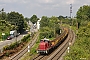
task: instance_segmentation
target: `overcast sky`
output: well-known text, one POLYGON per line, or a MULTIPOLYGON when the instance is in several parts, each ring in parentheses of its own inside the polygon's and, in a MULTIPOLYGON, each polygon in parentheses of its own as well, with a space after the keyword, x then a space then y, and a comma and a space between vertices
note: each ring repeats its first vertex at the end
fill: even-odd
POLYGON ((4 8, 5 12, 8 12, 6 13, 13 11, 18 12, 24 16, 25 17, 29 17, 29 19, 32 15, 36 14, 38 17, 47 16, 49 17, 54 16, 61 16, 59 15, 66 16, 70 16, 70 4, 72 4, 72 16, 75 16, 77 11, 79 8, 80 7, 84 5, 89 5, 90 4, 90 0, 0 0, 0 9, 4 8))

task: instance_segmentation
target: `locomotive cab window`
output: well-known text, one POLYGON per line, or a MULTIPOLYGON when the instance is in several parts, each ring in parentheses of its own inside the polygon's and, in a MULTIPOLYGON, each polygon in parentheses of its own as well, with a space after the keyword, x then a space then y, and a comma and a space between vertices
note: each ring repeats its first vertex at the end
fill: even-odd
POLYGON ((44 42, 44 40, 40 40, 40 42, 44 42))
POLYGON ((49 42, 46 40, 44 40, 44 42, 49 42))

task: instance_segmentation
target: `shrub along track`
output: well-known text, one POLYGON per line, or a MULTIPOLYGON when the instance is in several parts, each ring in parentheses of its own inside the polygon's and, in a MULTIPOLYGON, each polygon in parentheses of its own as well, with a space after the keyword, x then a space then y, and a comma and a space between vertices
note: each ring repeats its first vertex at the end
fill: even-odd
POLYGON ((25 54, 28 50, 28 46, 30 46, 30 48, 34 45, 36 41, 39 34, 40 33, 36 33, 34 37, 31 39, 34 41, 29 42, 22 50, 13 56, 9 57, 9 59, 7 60, 17 60, 25 54))
POLYGON ((71 45, 71 42, 72 44, 75 38, 75 35, 73 31, 69 29, 69 33, 68 36, 63 43, 62 42, 58 48, 56 48, 53 52, 49 52, 51 53, 47 55, 39 55, 39 54, 35 57, 32 59, 29 60, 61 60, 61 57, 66 50, 67 52, 67 47, 68 49, 69 45, 71 45))

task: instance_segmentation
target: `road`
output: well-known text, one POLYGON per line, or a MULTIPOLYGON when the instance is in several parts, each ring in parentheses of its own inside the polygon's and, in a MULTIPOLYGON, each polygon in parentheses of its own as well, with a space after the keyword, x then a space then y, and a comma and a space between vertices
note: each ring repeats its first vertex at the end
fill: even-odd
MULTIPOLYGON (((16 37, 10 40, 0 41, 0 52, 1 52, 3 47, 7 45, 11 45, 10 44, 15 42, 17 38, 17 41, 21 40, 23 37, 24 36, 28 34, 28 31, 26 31, 22 34, 20 34, 16 39, 16 37)), ((31 32, 37 32, 37 29, 34 28, 32 22, 29 21, 28 26, 31 26, 30 31, 31 32)))
MULTIPOLYGON (((16 41, 16 37, 14 37, 14 38, 10 40, 0 41, 0 51, 4 46, 9 45, 10 45, 10 44, 15 42, 16 41)), ((21 40, 24 36, 28 34, 26 31, 25 33, 21 34, 17 37, 17 41, 21 40)))

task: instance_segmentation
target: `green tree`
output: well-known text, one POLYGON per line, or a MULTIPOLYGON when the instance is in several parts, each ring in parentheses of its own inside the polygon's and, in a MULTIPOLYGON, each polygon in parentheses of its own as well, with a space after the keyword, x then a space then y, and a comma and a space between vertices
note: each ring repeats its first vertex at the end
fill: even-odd
POLYGON ((4 8, 2 8, 0 12, 0 20, 5 20, 7 15, 5 11, 4 13, 4 8))
POLYGON ((28 23, 30 19, 30 18, 26 17, 25 19, 28 23))
POLYGON ((46 16, 42 16, 40 23, 40 27, 42 27, 40 29, 41 33, 40 34, 40 38, 45 38, 43 37, 49 38, 50 30, 49 26, 48 28, 49 22, 49 18, 46 16))
POLYGON ((12 26, 13 24, 15 28, 13 29, 15 29, 19 32, 22 33, 24 31, 25 25, 24 26, 25 23, 23 15, 18 13, 19 12, 11 12, 7 14, 8 16, 7 15, 7 20, 12 26))
POLYGON ((81 26, 87 25, 88 21, 90 21, 90 6, 88 5, 83 5, 85 6, 81 6, 78 10, 76 14, 77 16, 76 15, 77 19, 77 23, 80 25, 78 26, 81 26))
POLYGON ((54 33, 54 38, 57 34, 61 34, 58 32, 60 31, 60 27, 59 23, 60 21, 57 17, 53 16, 50 18, 50 23, 48 23, 52 25, 50 26, 54 33))
POLYGON ((89 16, 90 14, 90 6, 86 5, 85 5, 81 7, 80 7, 77 12, 76 15, 77 15, 77 19, 88 20, 86 19, 90 18, 89 16))
POLYGON ((40 23, 40 27, 45 27, 49 25, 48 22, 49 24, 49 18, 46 16, 42 16, 40 23))
POLYGON ((58 16, 60 17, 56 17, 60 20, 64 19, 64 17, 62 16, 58 16))
POLYGON ((41 38, 45 38, 43 37, 49 38, 56 37, 57 34, 60 34, 60 28, 58 27, 60 27, 58 23, 59 23, 59 21, 57 17, 53 16, 49 18, 47 16, 43 16, 40 22, 40 28, 41 26, 40 32, 41 30, 40 37, 41 38))
POLYGON ((40 19, 35 15, 33 15, 30 19, 30 21, 34 24, 40 19))
POLYGON ((6 12, 1 12, 0 15, 0 20, 5 20, 7 15, 6 12))
POLYGON ((87 12, 87 15, 90 21, 90 5, 87 12))

